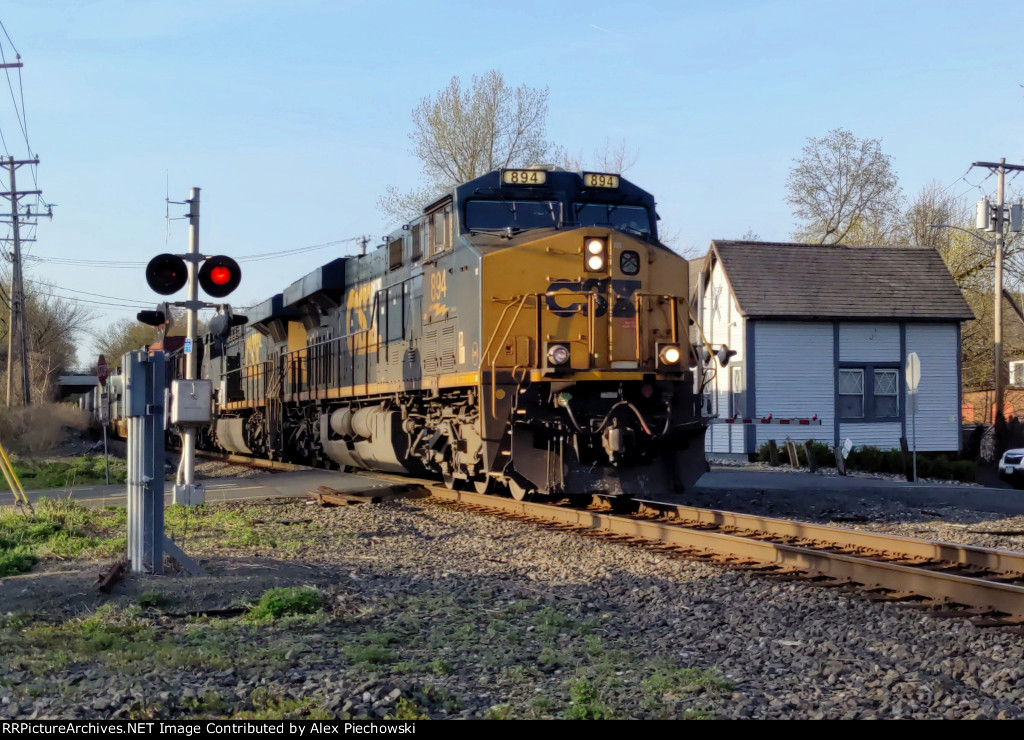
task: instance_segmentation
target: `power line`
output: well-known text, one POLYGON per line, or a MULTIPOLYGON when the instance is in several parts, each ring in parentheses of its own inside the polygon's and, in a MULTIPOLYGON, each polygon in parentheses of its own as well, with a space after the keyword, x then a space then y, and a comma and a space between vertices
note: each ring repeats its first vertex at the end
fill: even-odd
POLYGON ((120 296, 114 296, 94 293, 68 288, 61 286, 38 281, 27 281, 33 284, 56 290, 60 290, 79 294, 102 298, 107 298, 132 304, 141 303, 148 303, 143 299, 127 299, 120 296))
MULTIPOLYGON (((106 269, 133 269, 144 266, 148 263, 134 261, 128 262, 117 260, 90 260, 74 258, 27 256, 24 258, 36 262, 43 262, 48 264, 57 265, 83 267, 102 267, 106 269)), ((356 242, 361 237, 352 237, 324 243, 291 249, 245 256, 237 258, 237 262, 256 262, 292 256, 356 242)))

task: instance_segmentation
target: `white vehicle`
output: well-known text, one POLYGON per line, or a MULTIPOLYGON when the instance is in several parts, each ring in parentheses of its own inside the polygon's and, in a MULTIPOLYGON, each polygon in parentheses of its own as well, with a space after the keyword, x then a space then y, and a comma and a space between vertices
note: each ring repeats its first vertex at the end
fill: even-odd
POLYGON ((1024 488, 1024 448, 1014 448, 1006 451, 1000 460, 998 466, 999 475, 1001 479, 1012 483, 1015 489, 1020 489, 1024 488))

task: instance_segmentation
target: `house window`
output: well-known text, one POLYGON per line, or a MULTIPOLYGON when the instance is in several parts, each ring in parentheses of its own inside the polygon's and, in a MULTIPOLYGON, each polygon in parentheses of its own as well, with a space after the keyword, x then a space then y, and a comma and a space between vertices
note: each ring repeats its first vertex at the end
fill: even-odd
POLYGON ((893 418, 899 416, 898 393, 898 371, 894 369, 874 369, 874 416, 878 418, 893 418))
POLYGON ((838 388, 839 406, 838 410, 840 418, 864 418, 864 369, 840 369, 838 388))
POLYGON ((732 412, 733 416, 746 417, 745 400, 745 395, 743 391, 743 369, 739 366, 733 366, 731 372, 732 386, 731 384, 732 412))

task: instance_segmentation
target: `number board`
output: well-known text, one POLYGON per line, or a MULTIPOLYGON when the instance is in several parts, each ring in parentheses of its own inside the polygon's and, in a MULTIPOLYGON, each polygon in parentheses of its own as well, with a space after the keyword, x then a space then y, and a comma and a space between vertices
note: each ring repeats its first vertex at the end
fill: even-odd
POLYGON ((546 182, 546 171, 542 170, 521 170, 507 169, 502 171, 502 185, 526 185, 530 186, 539 185, 544 185, 546 182))
POLYGON ((619 176, 614 174, 602 173, 585 173, 583 175, 584 186, 590 188, 600 188, 615 189, 619 187, 619 176))

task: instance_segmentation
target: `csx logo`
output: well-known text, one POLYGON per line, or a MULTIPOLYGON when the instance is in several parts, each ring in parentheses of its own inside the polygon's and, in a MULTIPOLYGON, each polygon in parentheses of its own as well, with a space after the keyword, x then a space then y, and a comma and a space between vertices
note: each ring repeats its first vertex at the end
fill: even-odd
POLYGON ((357 353, 365 353, 368 347, 376 344, 379 340, 376 328, 373 324, 374 304, 375 295, 380 288, 381 280, 379 279, 351 288, 346 296, 346 316, 349 336, 348 341, 349 349, 357 353))
POLYGON ((629 318, 635 316, 635 309, 632 299, 633 294, 643 286, 640 280, 624 280, 604 278, 591 278, 584 281, 556 280, 548 286, 547 292, 559 292, 546 297, 546 303, 550 312, 559 317, 570 317, 576 314, 585 316, 589 314, 588 303, 585 295, 572 295, 572 293, 586 294, 596 292, 594 303, 595 309, 595 317, 601 317, 607 314, 608 306, 609 284, 613 292, 615 301, 612 311, 613 318, 629 318))

